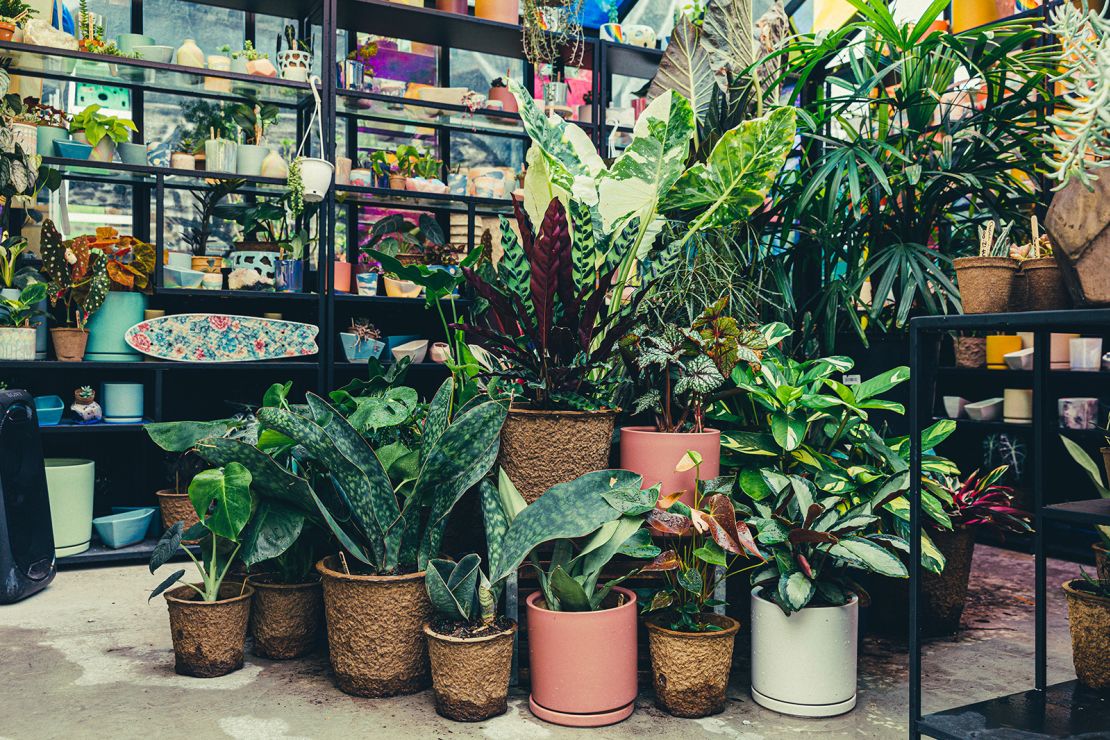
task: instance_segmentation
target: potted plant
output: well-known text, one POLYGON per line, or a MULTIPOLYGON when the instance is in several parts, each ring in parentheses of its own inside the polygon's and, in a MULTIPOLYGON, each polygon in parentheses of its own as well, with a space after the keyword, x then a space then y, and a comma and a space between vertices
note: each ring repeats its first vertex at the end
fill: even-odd
MULTIPOLYGON (((5 233, 0 244, 0 298, 17 300, 21 298, 22 290, 32 283, 42 281, 43 276, 39 269, 41 263, 28 251, 28 241, 21 236, 9 236, 5 233)), ((47 301, 45 293, 31 319, 31 324, 36 328, 36 358, 45 358, 47 341, 46 320, 47 301)))
POLYGON ((204 461, 193 449, 197 439, 204 437, 222 437, 236 427, 225 420, 208 422, 157 422, 145 425, 144 429, 154 443, 173 456, 170 471, 174 486, 155 492, 160 507, 163 526, 168 529, 174 522, 183 521, 187 532, 199 521, 189 498, 189 488, 194 477, 206 468, 204 461))
POLYGON ((69 114, 62 110, 42 103, 39 99, 30 96, 23 99, 23 104, 27 112, 33 116, 37 127, 36 134, 36 152, 42 156, 55 156, 53 142, 57 140, 63 140, 67 138, 71 121, 69 114))
POLYGON ((1007 224, 996 232, 996 223, 991 221, 980 228, 979 252, 977 256, 956 258, 954 262, 963 312, 969 314, 1006 312, 1010 309, 1012 293, 1018 262, 1010 256, 1010 232, 1013 224, 1007 224))
POLYGON ((48 296, 57 321, 60 325, 50 329, 57 358, 62 361, 79 361, 83 358, 88 337, 87 322, 100 307, 108 293, 110 282, 107 266, 108 259, 102 251, 90 248, 91 237, 80 237, 64 242, 51 220, 46 220, 42 226, 40 250, 48 280, 48 296))
POLYGON ((93 147, 90 159, 102 162, 111 162, 115 159, 116 145, 129 140, 131 133, 137 131, 133 121, 99 113, 101 105, 93 104, 74 116, 70 125, 70 131, 73 139, 93 147))
POLYGON ((260 176, 263 162, 271 150, 263 144, 265 128, 277 120, 278 108, 274 103, 262 103, 252 96, 247 96, 247 101, 234 104, 232 108, 232 115, 241 132, 242 140, 238 146, 236 173, 245 176, 260 176))
POLYGON ((175 657, 175 670, 178 674, 205 678, 225 675, 241 668, 253 589, 245 582, 224 582, 242 545, 241 536, 252 511, 251 474, 243 465, 232 462, 222 468, 206 470, 195 477, 189 487, 189 495, 200 521, 185 531, 183 522, 176 522, 165 532, 152 553, 149 566, 152 574, 180 550, 186 553, 197 567, 202 582, 182 585, 167 591, 184 577, 186 569, 175 571, 152 591, 147 601, 162 593, 168 605, 175 657), (183 539, 199 540, 200 560, 186 547, 182 546, 183 539))
POLYGON ((199 145, 197 141, 190 136, 184 135, 179 137, 171 152, 170 163, 171 168, 183 170, 193 170, 197 169, 197 156, 196 152, 199 145))
POLYGON ((0 297, 0 360, 34 360, 36 353, 36 329, 31 324, 31 320, 39 311, 38 306, 46 297, 46 283, 35 282, 27 285, 19 292, 18 297, 0 297))
POLYGON ((508 85, 508 74, 504 77, 500 77, 496 78, 491 82, 487 97, 491 101, 500 101, 503 111, 513 113, 519 112, 516 99, 508 85))
POLYGON ((731 497, 735 484, 734 477, 718 478, 703 484, 698 469, 704 462, 698 451, 688 450, 679 457, 674 466, 678 471, 696 471, 690 504, 682 502, 679 491, 662 498, 659 507, 648 515, 648 523, 655 531, 674 538, 645 570, 664 571, 668 581, 642 606, 642 612, 655 615, 646 621, 649 640, 656 705, 675 716, 695 718, 723 712, 739 621, 711 611, 725 603, 717 598, 718 588, 728 577, 766 562, 745 523, 738 521, 731 497), (746 568, 736 566, 745 558, 755 558, 758 562, 746 568))
POLYGON ((303 288, 305 251, 310 239, 307 231, 302 229, 280 247, 279 256, 275 264, 275 283, 278 291, 288 293, 301 292, 303 288))
POLYGON ((37 14, 37 10, 21 0, 0 0, 0 41, 11 41, 15 32, 16 27, 23 24, 27 20, 37 14))
POLYGON ((100 227, 89 247, 105 253, 107 260, 106 267, 110 282, 109 289, 100 308, 87 324, 89 334, 85 359, 93 361, 141 361, 142 355, 128 345, 123 339, 127 329, 143 321, 155 265, 155 250, 153 246, 132 236, 122 236, 112 227, 100 227))
POLYGON ((1031 241, 1025 245, 1011 247, 1010 256, 1019 262, 1018 283, 1022 284, 1020 310, 1062 310, 1070 307, 1070 300, 1059 265, 1055 258, 1052 245, 1048 235, 1040 232, 1038 220, 1035 214, 1031 219, 1031 241))
POLYGON ((208 273, 219 273, 223 265, 222 256, 208 254, 208 241, 211 234, 212 219, 216 214, 216 209, 227 196, 235 194, 244 183, 244 180, 218 180, 210 188, 192 191, 193 207, 197 223, 186 234, 190 255, 190 269, 208 273))
POLYGON ((268 54, 256 50, 252 41, 246 40, 241 51, 232 52, 232 71, 241 74, 250 74, 271 77, 277 76, 277 71, 273 64, 268 58, 268 54))
POLYGON ((1062 587, 1067 599, 1069 624, 1072 640, 1073 662, 1079 683, 1096 691, 1103 691, 1110 687, 1110 646, 1104 638, 1110 628, 1110 581, 1094 578, 1081 570, 1081 578, 1069 580, 1062 587))
POLYGON ((286 24, 284 35, 288 48, 278 52, 277 57, 281 77, 285 79, 303 82, 307 81, 312 62, 312 49, 311 38, 307 39, 297 38, 295 25, 286 24))
POLYGON ((380 331, 368 319, 353 317, 348 331, 340 333, 340 339, 347 361, 353 363, 366 363, 372 358, 379 358, 385 346, 380 331))
POLYGON ((728 300, 726 296, 710 306, 687 327, 677 326, 664 318, 661 305, 646 305, 638 322, 619 344, 634 414, 652 413, 654 423, 650 426, 625 426, 620 429, 621 466, 642 475, 648 485, 660 484, 663 497, 677 492, 687 506, 693 505, 695 493, 695 470, 706 479, 716 478, 720 471, 720 431, 705 426, 705 408, 739 361, 757 364, 766 343, 762 333, 754 329, 741 330, 735 319, 725 315, 728 300), (678 470, 674 463, 690 449, 699 455, 700 465, 678 470))

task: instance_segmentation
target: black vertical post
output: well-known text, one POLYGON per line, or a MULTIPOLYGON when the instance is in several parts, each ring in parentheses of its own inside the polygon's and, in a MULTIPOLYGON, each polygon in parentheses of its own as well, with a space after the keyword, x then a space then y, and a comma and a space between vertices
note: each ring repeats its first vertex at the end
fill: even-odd
MULTIPOLYGON (((336 196, 334 185, 329 190, 320 213, 321 222, 320 235, 318 273, 321 277, 318 291, 320 302, 320 324, 323 336, 320 342, 322 360, 318 374, 319 392, 324 393, 332 386, 334 378, 334 332, 330 330, 334 323, 334 292, 332 288, 335 256, 335 240, 336 196)), ((323 138, 320 157, 334 164, 336 160, 336 43, 337 39, 336 20, 336 0, 322 0, 322 35, 320 47, 321 59, 321 118, 323 126, 323 138)))
POLYGON ((163 173, 157 173, 156 178, 155 193, 156 215, 155 244, 156 252, 155 275, 154 274, 156 288, 161 288, 164 284, 163 268, 164 250, 165 197, 164 178, 163 173))
POLYGON ((921 651, 918 612, 920 597, 921 523, 920 518, 921 482, 921 425, 924 406, 922 402, 923 390, 928 387, 922 376, 925 364, 922 359, 921 333, 915 321, 910 321, 911 401, 909 410, 910 424, 910 473, 909 491, 910 495, 909 610, 908 638, 909 642, 909 732, 911 738, 919 738, 918 726, 921 715, 921 651))
POLYGON ((1037 329, 1034 333, 1033 416, 1033 452, 1032 456, 1034 495, 1035 591, 1035 688, 1039 691, 1046 689, 1046 575, 1044 521, 1042 514, 1043 510, 1046 467, 1044 463, 1048 427, 1052 422, 1052 400, 1048 393, 1048 378, 1050 366, 1050 335, 1045 329, 1037 329))

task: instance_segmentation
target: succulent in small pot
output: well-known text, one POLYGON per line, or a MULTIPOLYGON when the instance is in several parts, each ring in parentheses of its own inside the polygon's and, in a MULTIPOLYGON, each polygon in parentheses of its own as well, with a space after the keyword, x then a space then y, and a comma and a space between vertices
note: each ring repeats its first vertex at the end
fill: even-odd
POLYGON ((516 630, 517 626, 513 621, 496 614, 500 588, 490 584, 488 577, 481 569, 481 557, 472 553, 455 562, 443 559, 430 559, 425 584, 434 614, 423 629, 427 638, 436 710, 442 716, 458 721, 480 721, 505 713, 516 630))
POLYGON ((93 104, 74 116, 70 125, 70 131, 74 139, 88 144, 94 148, 90 159, 103 162, 112 162, 115 156, 116 145, 129 140, 132 132, 138 131, 133 121, 99 113, 101 105, 93 104))
MULTIPOLYGON (((647 515, 648 526, 669 538, 667 548, 644 571, 664 571, 668 582, 642 606, 642 612, 656 615, 647 621, 656 705, 676 716, 698 718, 724 711, 735 637, 740 625, 735 619, 710 611, 725 604, 717 598, 719 588, 729 577, 767 562, 745 523, 738 520, 731 496, 736 485, 735 476, 720 477, 703 483, 697 475, 689 506, 682 499, 683 490, 661 497, 659 507, 647 515), (751 566, 739 567, 747 559, 756 560, 751 566)), ((681 472, 700 468, 702 455, 690 449, 676 461, 675 468, 681 472)))
POLYGON ((225 584, 225 579, 242 546, 241 535, 251 516, 253 501, 251 490, 252 476, 242 464, 232 462, 221 468, 206 470, 195 477, 189 487, 189 498, 200 520, 186 531, 183 522, 176 522, 165 532, 152 553, 149 566, 152 575, 180 551, 184 551, 197 567, 202 582, 195 584, 190 583, 168 590, 184 578, 186 569, 177 570, 155 587, 147 600, 164 593, 169 609, 176 673, 199 677, 213 677, 225 675, 241 668, 253 589, 245 581, 225 584), (183 539, 199 541, 200 559, 181 543, 183 539))
POLYGON ((41 312, 37 306, 47 297, 47 284, 40 282, 34 282, 26 285, 16 298, 0 297, 0 360, 18 360, 27 361, 35 359, 36 345, 36 330, 31 323, 32 319, 41 312))

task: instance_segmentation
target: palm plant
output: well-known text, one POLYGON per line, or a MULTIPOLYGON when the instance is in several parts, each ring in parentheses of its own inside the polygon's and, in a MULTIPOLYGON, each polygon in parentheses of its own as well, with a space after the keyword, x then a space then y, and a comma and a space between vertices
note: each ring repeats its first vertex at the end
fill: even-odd
POLYGON ((813 288, 787 306, 816 332, 823 348, 829 349, 838 330, 848 323, 866 342, 866 327, 886 331, 903 327, 913 311, 944 313, 960 309, 959 294, 950 276, 950 258, 975 251, 978 224, 988 220, 1025 224, 1037 200, 1036 176, 1043 154, 1049 77, 1058 59, 1053 49, 1039 44, 1041 33, 1034 19, 1006 20, 985 29, 953 33, 929 31, 948 3, 934 0, 917 23, 898 25, 884 0, 850 0, 860 19, 829 35, 798 35, 767 59, 787 60, 771 88, 792 81, 790 101, 802 107, 800 166, 782 176, 776 186, 774 242, 788 251, 788 268, 813 288), (801 99, 812 91, 813 102, 801 99))

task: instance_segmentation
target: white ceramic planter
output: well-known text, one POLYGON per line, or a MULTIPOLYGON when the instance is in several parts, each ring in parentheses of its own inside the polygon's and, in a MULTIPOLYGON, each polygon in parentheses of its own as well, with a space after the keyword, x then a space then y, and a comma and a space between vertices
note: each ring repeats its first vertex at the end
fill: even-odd
POLYGON ((92 460, 65 458, 47 458, 45 464, 48 494, 56 556, 61 557, 82 552, 88 549, 91 540, 95 471, 95 466, 92 460))
POLYGON ((303 82, 307 81, 312 59, 311 53, 300 50, 286 50, 278 53, 277 58, 278 64, 281 71, 281 77, 284 79, 303 82))
POLYGON ((34 361, 36 352, 36 332, 35 328, 0 327, 0 360, 9 361, 34 361))
POLYGON ((1100 370, 1101 364, 1102 346, 1103 342, 1102 338, 1074 338, 1069 341, 1070 359, 1070 366, 1072 371, 1095 372, 1100 370))
MULTIPOLYGON (((204 86, 206 90, 214 92, 226 93, 230 93, 232 89, 231 84, 231 80, 223 77, 214 77, 206 76, 204 79, 204 86)), ((208 69, 216 71, 227 72, 231 71, 232 60, 229 56, 221 55, 209 55, 207 58, 207 65, 208 69)))
POLYGON ((954 419, 961 418, 964 414, 964 410, 968 402, 964 398, 957 396, 943 396, 943 402, 947 417, 954 419))
POLYGON ((322 201, 331 186, 334 172, 334 165, 326 160, 316 158, 300 157, 301 176, 304 190, 304 202, 316 203, 322 201))
POLYGON ((758 589, 753 589, 751 597, 751 693, 754 700, 763 707, 785 714, 809 717, 827 717, 849 712, 856 704, 858 638, 858 600, 855 596, 849 604, 839 607, 814 607, 806 608, 787 617, 777 605, 757 595, 758 589), (806 666, 806 677, 799 678, 799 666, 806 666))
POLYGON ((1033 393, 1031 389, 1004 389, 1003 416, 1005 422, 1020 424, 1030 424, 1032 420, 1032 403, 1033 393))
POLYGON ((205 151, 206 171, 235 174, 237 163, 237 143, 227 139, 210 139, 205 141, 204 145, 205 151))

